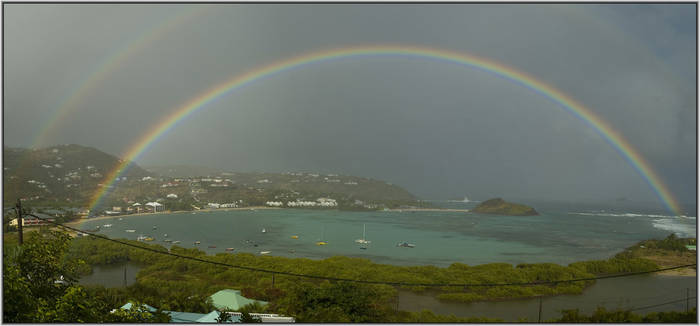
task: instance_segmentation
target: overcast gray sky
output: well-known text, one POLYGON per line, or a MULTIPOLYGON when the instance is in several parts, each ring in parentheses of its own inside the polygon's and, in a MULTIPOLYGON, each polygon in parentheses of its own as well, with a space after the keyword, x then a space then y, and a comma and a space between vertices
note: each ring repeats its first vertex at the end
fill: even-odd
MULTIPOLYGON (((196 95, 236 75, 260 65, 317 50, 369 44, 401 44, 463 52, 490 59, 525 72, 571 96, 604 119, 639 151, 681 202, 696 203, 696 4, 651 5, 485 4, 418 5, 350 4, 282 4, 155 5, 103 4, 4 4, 4 145, 25 147, 72 143, 90 146, 119 156, 172 111, 196 95), (120 60, 101 78, 88 79, 116 54, 120 60), (92 80, 87 91, 71 98, 86 80, 92 80), (48 124, 50 131, 37 145, 33 143, 48 124), (52 120, 58 109, 68 112, 63 119, 52 120), (70 107, 60 107, 70 98, 70 107)), ((374 177, 398 184, 421 197, 432 199, 465 195, 482 200, 493 196, 598 201, 624 197, 638 202, 661 203, 639 174, 602 138, 582 122, 536 92, 482 71, 439 61, 396 56, 352 58, 311 65, 265 79, 206 106, 158 140, 137 162, 142 165, 196 164, 241 171, 319 171, 374 177)))

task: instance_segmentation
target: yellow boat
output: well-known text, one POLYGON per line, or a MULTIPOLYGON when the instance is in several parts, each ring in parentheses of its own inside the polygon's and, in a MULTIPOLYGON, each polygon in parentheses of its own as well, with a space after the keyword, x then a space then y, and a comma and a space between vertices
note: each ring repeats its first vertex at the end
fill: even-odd
POLYGON ((155 239, 151 237, 147 237, 143 240, 146 241, 152 241, 155 239))
POLYGON ((316 244, 320 246, 321 245, 327 245, 328 243, 324 241, 320 241, 316 243, 316 244))
POLYGON ((293 239, 297 239, 300 238, 296 235, 292 235, 291 238, 293 239))

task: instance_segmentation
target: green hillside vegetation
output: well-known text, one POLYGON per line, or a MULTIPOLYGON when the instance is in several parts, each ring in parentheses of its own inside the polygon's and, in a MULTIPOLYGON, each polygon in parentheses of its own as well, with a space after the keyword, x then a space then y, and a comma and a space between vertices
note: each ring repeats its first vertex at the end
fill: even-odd
POLYGON ((495 198, 484 201, 471 210, 476 213, 491 214, 504 215, 515 216, 525 216, 540 215, 534 208, 525 205, 507 202, 500 198, 495 198))

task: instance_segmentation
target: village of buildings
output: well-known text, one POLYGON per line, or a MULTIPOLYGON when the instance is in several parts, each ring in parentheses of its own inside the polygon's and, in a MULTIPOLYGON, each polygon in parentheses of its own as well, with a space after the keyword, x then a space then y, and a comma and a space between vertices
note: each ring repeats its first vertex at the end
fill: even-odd
MULTIPOLYGON (((195 177, 131 176, 120 176, 106 184, 104 179, 109 173, 102 168, 89 164, 77 166, 66 162, 62 157, 62 152, 57 148, 50 151, 51 158, 35 164, 43 173, 35 173, 31 179, 21 182, 30 188, 23 189, 24 196, 20 199, 28 205, 41 209, 38 205, 32 205, 32 202, 50 201, 60 203, 63 211, 48 214, 54 216, 65 216, 69 215, 85 218, 106 215, 110 216, 188 210, 225 209, 266 206, 272 208, 308 208, 333 209, 343 205, 364 209, 380 209, 382 204, 362 202, 343 194, 358 193, 358 186, 369 185, 370 179, 329 174, 302 172, 268 173, 243 173, 221 172, 217 176, 195 177), (81 204, 86 202, 85 194, 90 194, 105 188, 107 193, 122 193, 112 196, 96 209, 90 210, 81 204), (316 191, 317 186, 325 187, 326 193, 316 191)), ((19 180, 6 166, 4 169, 7 180, 19 180)), ((28 224, 40 222, 27 220, 28 224)))

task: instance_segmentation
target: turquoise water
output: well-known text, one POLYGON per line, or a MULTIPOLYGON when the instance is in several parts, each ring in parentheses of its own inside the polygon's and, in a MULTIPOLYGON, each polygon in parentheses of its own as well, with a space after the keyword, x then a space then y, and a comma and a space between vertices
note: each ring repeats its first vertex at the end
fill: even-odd
MULTIPOLYGON (((582 260, 607 258, 640 240, 665 237, 672 232, 685 236, 695 235, 695 218, 681 218, 642 212, 602 212, 598 210, 550 209, 537 207, 540 216, 519 217, 484 215, 460 212, 350 212, 330 210, 299 210, 295 209, 222 211, 131 216, 126 216, 120 221, 118 217, 102 220, 86 220, 80 229, 92 229, 98 225, 112 224, 112 227, 102 227, 100 233, 113 238, 136 239, 140 234, 156 238, 152 243, 170 246, 164 239, 179 240, 182 247, 196 247, 209 253, 225 252, 224 248, 233 247, 235 251, 258 254, 262 251, 270 251, 270 255, 320 259, 338 255, 368 258, 375 262, 402 265, 430 265, 445 266, 457 262, 473 265, 496 262, 521 263, 550 262, 564 264, 582 260), (373 242, 363 251, 354 240, 362 237, 362 224, 366 224, 366 238, 373 242), (402 240, 415 244, 415 248, 402 248, 395 245, 402 240), (324 246, 315 245, 322 238, 329 243, 324 246), (135 233, 126 233, 126 229, 136 229, 135 233), (291 235, 297 235, 300 239, 292 239, 291 235)), ((471 208, 473 203, 449 203, 451 207, 471 208)))

